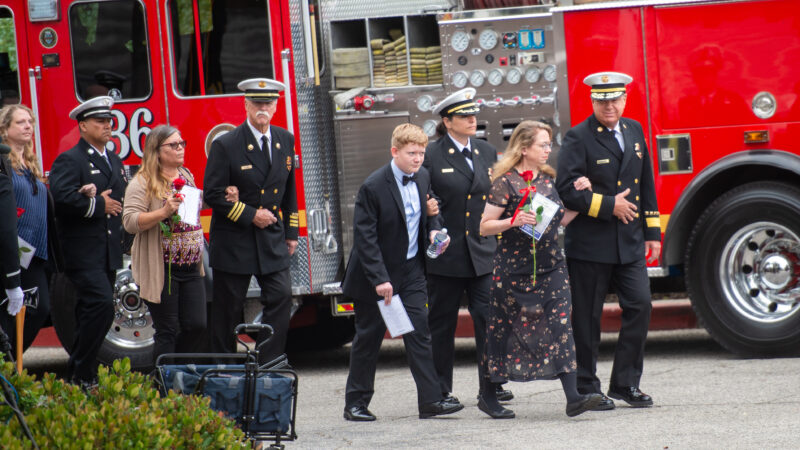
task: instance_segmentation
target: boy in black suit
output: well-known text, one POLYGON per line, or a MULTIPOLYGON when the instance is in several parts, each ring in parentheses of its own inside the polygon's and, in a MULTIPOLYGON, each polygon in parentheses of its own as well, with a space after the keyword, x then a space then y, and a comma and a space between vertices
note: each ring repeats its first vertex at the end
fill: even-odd
POLYGON ((363 184, 356 199, 354 217, 354 243, 343 283, 343 291, 346 296, 354 299, 356 334, 352 345, 350 367, 346 388, 344 418, 353 421, 372 421, 377 418, 367 409, 374 392, 374 380, 378 354, 386 329, 378 308, 378 301, 382 298, 388 304, 394 294, 399 295, 415 330, 403 336, 410 368, 417 387, 420 418, 453 413, 464 408, 458 401, 445 400, 441 392, 433 362, 427 314, 427 295, 423 252, 442 224, 438 216, 429 217, 422 212, 430 186, 430 176, 422 166, 428 138, 421 128, 408 123, 397 126, 392 135, 392 162, 372 173, 363 184))

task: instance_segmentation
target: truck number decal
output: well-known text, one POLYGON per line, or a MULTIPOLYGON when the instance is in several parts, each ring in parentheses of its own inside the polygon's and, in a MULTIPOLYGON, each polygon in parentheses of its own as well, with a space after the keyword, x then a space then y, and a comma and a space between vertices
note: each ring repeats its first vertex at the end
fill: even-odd
POLYGON ((120 158, 123 162, 130 154, 132 150, 140 159, 143 155, 142 147, 145 136, 151 131, 150 127, 144 125, 153 123, 153 114, 147 107, 142 107, 135 110, 131 117, 129 133, 125 133, 128 131, 128 121, 124 113, 118 110, 112 110, 112 113, 115 117, 117 126, 112 131, 112 137, 119 140, 119 149, 116 149, 116 144, 114 140, 110 141, 107 147, 109 150, 116 151, 120 158))

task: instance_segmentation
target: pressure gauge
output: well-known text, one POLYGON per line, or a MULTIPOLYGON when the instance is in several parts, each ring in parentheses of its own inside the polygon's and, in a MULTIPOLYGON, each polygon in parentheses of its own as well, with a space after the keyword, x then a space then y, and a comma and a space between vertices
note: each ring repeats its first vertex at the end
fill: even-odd
POLYGON ((430 137, 434 136, 436 134, 437 122, 434 120, 426 120, 423 124, 422 128, 426 135, 430 137))
POLYGON ((511 84, 518 84, 521 80, 523 75, 521 69, 515 67, 510 69, 506 76, 506 81, 511 84))
POLYGON ((464 88, 467 84, 469 77, 467 73, 463 71, 459 71, 454 73, 452 77, 452 83, 454 87, 459 88, 464 88))
POLYGON ((539 81, 541 73, 539 68, 536 66, 532 66, 526 70, 525 75, 525 80, 529 83, 536 83, 539 81))
POLYGON ((496 86, 500 85, 503 81, 505 73, 502 69, 496 68, 489 72, 488 76, 488 80, 491 85, 496 86))
POLYGON ((485 50, 490 50, 496 47, 498 40, 498 33, 490 29, 486 29, 480 33, 478 42, 480 47, 485 50))
POLYGON ((552 82, 556 81, 557 75, 556 69, 555 65, 550 65, 546 66, 543 72, 544 77, 546 81, 552 82))
POLYGON ((416 101, 416 105, 420 112, 426 112, 431 110, 433 106, 433 98, 429 95, 424 95, 419 97, 416 101))
POLYGON ((467 32, 459 30, 459 31, 454 32, 451 38, 450 43, 452 49, 457 52, 463 52, 469 48, 471 37, 467 32))
POLYGON ((480 87, 484 84, 486 77, 485 73, 480 70, 475 70, 470 74, 469 79, 470 83, 475 87, 480 87))

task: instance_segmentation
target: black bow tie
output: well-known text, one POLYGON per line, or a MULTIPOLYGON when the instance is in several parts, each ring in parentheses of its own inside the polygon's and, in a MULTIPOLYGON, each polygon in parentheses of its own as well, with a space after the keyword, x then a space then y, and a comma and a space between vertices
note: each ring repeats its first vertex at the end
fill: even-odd
POLYGON ((472 158, 472 152, 466 147, 462 149, 462 153, 466 158, 471 160, 472 158))
POLYGON ((402 182, 404 186, 408 184, 410 182, 416 182, 417 176, 417 174, 416 173, 409 176, 403 176, 402 178, 402 182))

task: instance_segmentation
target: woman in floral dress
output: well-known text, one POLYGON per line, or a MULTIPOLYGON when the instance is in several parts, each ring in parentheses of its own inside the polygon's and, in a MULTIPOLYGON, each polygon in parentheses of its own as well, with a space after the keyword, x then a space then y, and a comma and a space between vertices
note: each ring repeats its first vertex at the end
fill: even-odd
MULTIPOLYGON (((581 395, 577 392, 575 349, 571 325, 571 297, 566 263, 557 241, 558 226, 569 222, 576 214, 564 209, 554 186, 555 171, 546 162, 551 150, 552 130, 547 124, 524 120, 514 131, 502 159, 495 165, 492 175, 493 183, 481 223, 481 235, 502 234, 494 258, 494 269, 487 332, 486 358, 489 378, 484 380, 478 407, 493 418, 513 418, 515 413, 502 407, 494 396, 495 384, 512 381, 560 378, 567 400, 566 415, 575 416, 593 408, 603 398, 598 394, 581 395), (532 237, 519 228, 525 225, 536 226, 536 213, 521 210, 515 215, 526 191, 530 191, 526 204, 537 193, 556 203, 559 207, 535 245, 535 260, 532 250, 532 237)), ((583 178, 575 182, 576 189, 591 189, 587 179, 583 178)))

